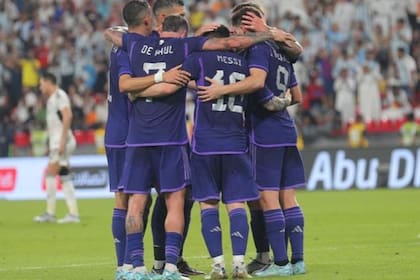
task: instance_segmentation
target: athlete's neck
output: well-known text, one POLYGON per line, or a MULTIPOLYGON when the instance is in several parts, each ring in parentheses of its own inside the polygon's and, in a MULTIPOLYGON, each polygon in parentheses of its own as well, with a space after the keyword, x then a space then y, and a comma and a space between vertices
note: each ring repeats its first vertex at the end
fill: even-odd
POLYGON ((167 31, 163 31, 161 32, 160 33, 160 37, 165 38, 184 38, 186 36, 185 32, 179 32, 167 31))
POLYGON ((58 86, 51 86, 50 91, 49 89, 48 95, 49 97, 58 91, 58 86))
POLYGON ((148 29, 143 25, 139 25, 141 26, 132 27, 128 27, 128 32, 133 33, 140 34, 138 35, 146 36, 150 35, 150 33, 148 29))

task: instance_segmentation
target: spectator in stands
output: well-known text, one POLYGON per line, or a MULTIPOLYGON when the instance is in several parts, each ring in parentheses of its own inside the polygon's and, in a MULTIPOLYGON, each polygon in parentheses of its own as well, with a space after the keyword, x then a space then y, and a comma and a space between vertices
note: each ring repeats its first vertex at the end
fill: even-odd
POLYGON ((332 72, 333 77, 336 78, 338 77, 342 68, 347 68, 349 72, 349 75, 353 77, 357 77, 356 76, 359 66, 352 53, 346 49, 341 49, 341 55, 338 57, 332 72))
POLYGON ((390 60, 390 52, 389 45, 390 39, 389 35, 388 35, 384 33, 382 25, 378 24, 377 23, 374 27, 373 34, 372 33, 373 38, 372 38, 374 46, 378 51, 377 52, 375 59, 378 62, 380 66, 380 70, 381 74, 383 74, 387 72, 389 66, 390 60))
MULTIPOLYGON (((420 97, 420 85, 417 78, 420 61, 420 37, 419 24, 416 20, 417 1, 385 0, 345 0, 333 1, 311 0, 278 1, 263 0, 259 1, 266 8, 268 24, 278 26, 301 37, 301 43, 306 45, 301 64, 307 69, 318 69, 326 96, 335 101, 336 95, 333 89, 334 80, 338 78, 341 68, 351 65, 351 75, 355 75, 366 61, 372 64, 379 63, 381 75, 387 80, 391 78, 397 81, 408 95, 414 108, 420 97), (398 54, 397 47, 402 47, 404 51, 398 54), (345 47, 347 54, 339 54, 345 47), (370 44, 374 51, 370 55, 370 44), (351 56, 357 55, 358 61, 351 56)), ((76 84, 78 88, 77 93, 87 103, 98 92, 103 92, 105 82, 102 64, 105 46, 101 30, 103 26, 122 25, 120 14, 124 1, 108 0, 62 0, 58 1, 46 0, 29 0, 23 1, 1 0, 0 5, 0 74, 3 78, 3 83, 0 82, 0 97, 3 104, 2 108, 10 115, 22 97, 22 71, 20 62, 29 51, 33 50, 42 70, 48 69, 56 74, 61 86, 67 89, 70 84, 76 84), (82 49, 88 50, 87 56, 92 60, 82 72, 76 70, 85 60, 78 57, 82 49)), ((200 0, 202 1, 184 1, 191 10, 190 17, 195 30, 208 20, 210 15, 224 23, 227 19, 226 15, 231 5, 230 1, 200 0), (214 11, 206 16, 206 10, 214 11)), ((43 106, 37 106, 33 114, 38 115, 38 110, 43 106)), ((301 85, 310 83, 298 80, 301 85)), ((371 70, 377 68, 371 64, 371 70)), ((93 106, 87 106, 91 111, 93 106)))
MULTIPOLYGON (((324 89, 326 94, 329 98, 332 98, 334 93, 334 89, 333 88, 334 84, 334 80, 332 76, 332 73, 333 61, 326 49, 323 48, 319 50, 319 51, 316 58, 315 59, 316 67, 320 72, 320 76, 323 82, 324 89)), ((296 67, 295 70, 296 72, 296 67)))
POLYGON ((399 47, 397 51, 397 55, 394 60, 395 68, 395 75, 398 81, 400 87, 406 94, 410 102, 414 102, 414 92, 415 86, 417 82, 417 67, 414 58, 409 55, 406 51, 404 47, 399 47))
POLYGON ((346 46, 347 43, 349 38, 348 34, 343 32, 339 29, 339 27, 338 23, 334 22, 333 22, 330 29, 328 30, 326 34, 327 38, 327 46, 330 51, 335 48, 337 48, 341 49, 346 46))
POLYGON ((318 110, 319 108, 322 104, 322 99, 325 98, 325 92, 323 82, 317 69, 313 69, 310 74, 310 80, 309 84, 307 88, 307 93, 305 97, 304 103, 303 105, 305 109, 314 110, 318 110))
POLYGON ((412 31, 410 27, 406 22, 404 18, 398 18, 397 21, 393 27, 391 39, 391 43, 392 51, 395 52, 401 48, 402 48, 404 52, 409 52, 410 46, 412 39, 412 31))
POLYGON ((390 80, 388 84, 388 89, 386 95, 385 107, 382 113, 382 118, 387 119, 394 121, 403 119, 406 115, 413 111, 410 103, 404 91, 400 89, 396 81, 390 80))
POLYGON ((411 111, 406 117, 406 120, 401 127, 400 131, 401 139, 401 144, 404 146, 413 146, 418 144, 418 139, 417 139, 420 133, 420 125, 416 123, 415 118, 414 120, 414 115, 411 111))
POLYGON ((14 129, 12 122, 8 115, 0 115, 0 157, 8 157, 11 144, 13 143, 14 129))
POLYGON ((358 85, 357 90, 358 106, 361 114, 364 120, 369 121, 377 121, 381 119, 381 113, 382 109, 381 104, 381 99, 379 89, 379 83, 382 78, 379 73, 372 71, 370 64, 365 63, 362 68, 359 72, 357 76, 357 83, 358 85))
POLYGON ((58 66, 59 74, 61 78, 61 86, 63 90, 68 91, 68 87, 72 84, 74 80, 75 70, 75 51, 73 45, 75 44, 69 39, 65 39, 64 45, 60 49, 58 53, 58 66))
POLYGON ((363 119, 363 115, 357 114, 355 122, 354 122, 349 126, 348 131, 348 143, 349 147, 354 148, 367 148, 368 146, 368 141, 366 137, 366 126, 363 119))
POLYGON ((336 111, 340 113, 343 128, 344 127, 355 119, 356 107, 356 80, 349 75, 349 70, 346 68, 342 68, 339 77, 335 80, 334 84, 334 88, 336 95, 335 103, 335 107, 336 111))

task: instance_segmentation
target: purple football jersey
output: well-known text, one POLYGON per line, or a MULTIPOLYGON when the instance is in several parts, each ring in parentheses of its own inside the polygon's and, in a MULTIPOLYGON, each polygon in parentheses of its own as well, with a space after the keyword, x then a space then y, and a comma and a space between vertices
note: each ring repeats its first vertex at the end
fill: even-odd
MULTIPOLYGON (((172 145, 188 143, 186 128, 185 106, 186 88, 182 88, 175 93, 169 96, 157 98, 140 98, 135 101, 130 116, 129 128, 127 142, 128 146, 143 146, 172 145)), ((177 38, 160 38, 156 36, 142 37, 144 36, 132 36, 128 33, 123 36, 124 44, 128 51, 130 62, 134 76, 141 77, 157 73, 159 71, 165 71, 183 63, 184 59, 192 52, 201 50, 204 43, 207 39, 203 37, 194 37, 181 39, 177 38)))
POLYGON ((122 73, 131 75, 130 65, 127 53, 120 48, 113 46, 110 56, 109 73, 108 111, 108 117, 105 130, 105 146, 110 147, 122 147, 126 145, 127 133, 128 133, 129 109, 130 104, 126 94, 122 94, 119 90, 119 75, 122 73))
POLYGON ((276 45, 269 41, 255 45, 247 51, 247 57, 250 68, 259 68, 267 71, 267 76, 264 88, 255 94, 251 103, 250 118, 250 141, 256 145, 268 147, 296 145, 297 135, 295 125, 287 110, 276 112, 272 112, 268 111, 259 104, 268 98, 273 95, 282 97, 288 88, 292 88, 298 84, 294 72, 293 65, 276 45))
MULTIPOLYGON (((247 152, 247 134, 244 122, 244 109, 246 105, 246 98, 242 95, 224 96, 216 100, 206 102, 202 102, 197 98, 196 102, 194 120, 194 128, 192 142, 192 148, 194 153, 201 154, 235 154, 247 152)), ((235 53, 223 51, 205 51, 190 55, 183 64, 183 68, 192 74, 192 78, 199 86, 210 85, 204 78, 209 77, 218 81, 223 84, 230 84, 245 79, 249 74, 248 65, 245 58, 235 53)))

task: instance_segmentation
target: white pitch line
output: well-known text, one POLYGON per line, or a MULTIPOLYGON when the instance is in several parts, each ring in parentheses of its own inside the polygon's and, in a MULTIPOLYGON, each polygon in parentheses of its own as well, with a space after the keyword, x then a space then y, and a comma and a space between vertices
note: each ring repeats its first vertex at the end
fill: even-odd
MULTIPOLYGON (((114 264, 114 262, 98 262, 94 263, 89 263, 69 264, 58 265, 44 266, 31 266, 25 267, 5 268, 1 268, 0 266, 0 272, 14 271, 18 271, 39 270, 57 269, 66 268, 76 268, 80 267, 101 266, 105 266, 114 264)), ((188 259, 198 259, 209 258, 209 256, 190 256, 192 257, 188 257, 188 259)))
POLYGON ((110 265, 114 262, 99 262, 95 263, 90 263, 70 264, 57 265, 47 266, 33 266, 25 267, 5 268, 0 268, 0 271, 16 271, 35 270, 42 270, 47 269, 64 268, 80 267, 93 266, 101 266, 110 265))

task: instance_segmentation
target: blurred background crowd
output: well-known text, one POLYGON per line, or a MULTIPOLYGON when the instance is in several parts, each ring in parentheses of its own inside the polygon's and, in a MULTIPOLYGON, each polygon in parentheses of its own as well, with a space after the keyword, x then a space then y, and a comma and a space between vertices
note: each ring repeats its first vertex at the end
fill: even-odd
MULTIPOLYGON (((308 146, 317 147, 334 144, 346 145, 349 132, 354 124, 361 123, 373 140, 389 140, 409 118, 420 121, 420 85, 419 80, 420 46, 420 2, 416 0, 262 0, 258 1, 265 9, 268 25, 279 27, 293 34, 304 48, 303 56, 295 65, 295 70, 304 95, 304 103, 293 111, 301 138, 301 142, 308 146)), ((23 150, 37 141, 42 141, 42 132, 45 127, 45 103, 38 90, 39 74, 48 69, 58 76, 61 87, 67 91, 71 99, 74 116, 73 124, 79 144, 93 144, 100 141, 107 115, 107 74, 109 45, 104 41, 103 32, 107 26, 122 25, 121 12, 124 1, 112 0, 1 0, 0 5, 0 156, 33 153, 33 149, 23 150)), ((229 25, 230 8, 242 0, 184 0, 192 29, 196 30, 203 24, 216 22, 229 25)), ((189 115, 193 95, 189 99, 189 115)))

